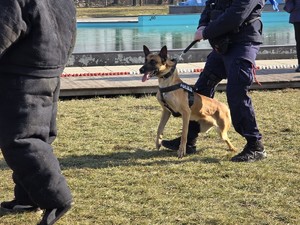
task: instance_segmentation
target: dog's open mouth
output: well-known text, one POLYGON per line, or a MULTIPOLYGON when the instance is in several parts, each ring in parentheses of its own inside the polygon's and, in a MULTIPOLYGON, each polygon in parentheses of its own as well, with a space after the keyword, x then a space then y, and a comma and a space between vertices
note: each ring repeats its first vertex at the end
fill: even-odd
POLYGON ((155 71, 150 71, 152 72, 145 72, 142 78, 142 82, 144 82, 148 80, 152 77, 155 76, 155 71))

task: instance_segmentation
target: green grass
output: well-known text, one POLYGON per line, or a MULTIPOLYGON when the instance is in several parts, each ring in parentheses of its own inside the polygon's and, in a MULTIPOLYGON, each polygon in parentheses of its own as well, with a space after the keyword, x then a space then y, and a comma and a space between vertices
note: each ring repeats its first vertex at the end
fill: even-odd
MULTIPOLYGON (((58 123, 59 135, 54 144, 55 152, 61 163, 63 173, 66 177, 73 193, 75 204, 72 210, 56 224, 64 225, 119 224, 125 225, 156 224, 172 225, 195 224, 230 225, 251 224, 255 225, 262 224, 300 224, 300 153, 299 149, 300 137, 299 103, 300 89, 272 91, 256 91, 251 93, 256 111, 259 127, 264 136, 264 142, 269 157, 263 161, 252 163, 233 163, 229 160, 232 155, 226 151, 227 147, 219 138, 215 131, 199 136, 197 154, 178 159, 175 152, 155 149, 155 136, 161 110, 154 96, 147 96, 139 98, 124 96, 113 98, 96 98, 77 100, 60 100, 59 105, 58 123)), ((13 184, 11 178, 11 172, 0 155, 0 200, 7 200, 13 198, 13 184)), ((19 214, 8 214, 0 212, 0 224, 24 225, 36 223, 41 216, 33 213, 19 214)), ((179 136, 182 121, 177 118, 171 118, 165 130, 165 138, 170 139, 179 136)), ((231 128, 229 135, 234 145, 240 148, 245 144, 243 139, 231 128)), ((217 93, 216 98, 226 103, 225 93, 217 93)))
POLYGON ((168 14, 169 10, 168 6, 164 5, 147 5, 145 6, 116 6, 112 7, 94 8, 77 8, 77 17, 79 18, 94 17, 92 18, 111 17, 128 16, 149 15, 163 15, 168 14))

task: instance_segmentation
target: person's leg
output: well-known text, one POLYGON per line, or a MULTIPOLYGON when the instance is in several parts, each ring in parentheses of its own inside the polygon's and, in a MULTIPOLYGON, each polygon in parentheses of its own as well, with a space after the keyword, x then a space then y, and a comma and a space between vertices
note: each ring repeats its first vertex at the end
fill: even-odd
POLYGON ((221 55, 215 51, 213 51, 208 55, 203 72, 201 72, 198 79, 195 84, 194 88, 196 92, 207 97, 213 98, 215 93, 216 88, 220 81, 227 78, 226 71, 223 60, 221 55))
POLYGON ((247 144, 243 151, 232 159, 232 161, 253 161, 261 159, 265 157, 264 147, 261 142, 262 136, 258 128, 256 121, 254 110, 250 96, 248 94, 250 86, 253 81, 253 72, 255 60, 259 47, 255 45, 241 45, 235 45, 231 50, 224 58, 228 76, 227 89, 227 98, 231 114, 233 126, 237 132, 247 140, 247 144))
POLYGON ((13 175, 13 178, 15 185, 14 191, 15 197, 14 199, 9 201, 5 201, 1 202, 0 207, 1 205, 1 209, 13 212, 23 212, 36 211, 40 210, 38 206, 30 199, 27 193, 14 177, 13 175))
POLYGON ((53 135, 51 138, 51 124, 56 114, 54 107, 57 101, 59 89, 59 78, 43 79, 38 79, 27 77, 20 77, 16 76, 8 79, 1 78, 0 99, 0 146, 4 157, 8 165, 13 171, 14 180, 16 184, 15 193, 16 198, 27 195, 27 200, 43 209, 62 208, 71 204, 72 200, 71 194, 64 177, 61 173, 59 163, 53 152, 53 150, 50 144, 53 140, 53 135))
MULTIPOLYGON (((17 211, 35 211, 39 209, 39 208, 29 197, 27 193, 19 182, 17 178, 16 179, 13 172, 13 180, 15 184, 14 193, 15 197, 16 198, 11 201, 2 202, 1 204, 1 208, 8 210, 17 211)), ((56 118, 57 110, 57 106, 59 95, 60 84, 59 82, 56 89, 54 92, 53 96, 53 100, 52 115, 50 123, 49 138, 47 142, 50 144, 54 141, 57 135, 56 118)))
POLYGON ((297 22, 293 24, 294 26, 295 35, 296 45, 296 50, 298 63, 298 67, 296 68, 296 72, 300 72, 300 22, 297 22))
MULTIPOLYGON (((223 64, 222 57, 214 51, 208 55, 204 70, 200 74, 198 79, 194 87, 195 91, 200 94, 209 97, 213 98, 214 96, 216 87, 221 80, 226 78, 225 68, 223 64)), ((192 154, 196 152, 196 144, 198 135, 201 129, 200 124, 196 121, 190 121, 188 131, 186 151, 187 154, 192 154)), ((182 138, 178 137, 172 140, 163 140, 161 145, 167 148, 173 150, 178 150, 180 143, 181 139, 182 138)))
MULTIPOLYGON (((196 121, 190 121, 189 124, 187 140, 186 151, 187 154, 192 154, 196 153, 196 142, 198 135, 198 134, 200 131, 200 124, 196 121)), ((170 140, 162 140, 162 146, 171 150, 177 151, 179 148, 180 143, 181 141, 181 137, 177 137, 177 138, 170 140)))
POLYGON ((60 79, 58 79, 58 82, 56 87, 53 93, 53 100, 52 104, 51 117, 49 129, 49 137, 47 141, 48 144, 52 144, 55 139, 56 139, 57 135, 57 127, 56 120, 58 107, 58 103, 60 90, 60 79))
MULTIPOLYGON (((6 115, 10 116, 10 112, 5 111, 14 104, 11 101, 11 97, 13 90, 18 89, 17 85, 18 81, 17 77, 7 78, 3 78, 3 76, 0 80, 0 106, 1 104, 0 111, 0 147, 2 142, 1 140, 5 138, 5 135, 9 136, 12 131, 11 130, 11 126, 7 126, 7 121, 6 115), (4 134, 8 132, 9 134, 4 134)), ((1 208, 6 210, 17 211, 29 211, 36 210, 38 207, 30 198, 26 191, 19 182, 17 178, 13 172, 12 177, 15 184, 14 190, 14 194, 15 198, 13 200, 1 202, 1 208)))

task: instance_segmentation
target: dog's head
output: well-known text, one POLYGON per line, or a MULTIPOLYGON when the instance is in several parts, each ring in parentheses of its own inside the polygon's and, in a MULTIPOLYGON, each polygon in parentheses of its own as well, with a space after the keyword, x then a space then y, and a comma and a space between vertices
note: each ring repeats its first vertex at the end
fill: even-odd
POLYGON ((144 74, 142 80, 144 82, 150 78, 155 76, 159 78, 162 77, 170 71, 172 67, 173 67, 177 64, 175 62, 170 60, 168 57, 167 51, 167 47, 163 46, 158 54, 151 53, 147 46, 143 45, 143 49, 145 56, 145 62, 143 66, 139 70, 141 74, 144 74))

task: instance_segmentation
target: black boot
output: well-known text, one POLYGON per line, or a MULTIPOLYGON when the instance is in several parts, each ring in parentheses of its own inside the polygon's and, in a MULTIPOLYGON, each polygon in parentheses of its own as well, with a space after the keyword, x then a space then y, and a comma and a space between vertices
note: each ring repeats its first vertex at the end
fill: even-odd
POLYGON ((267 157, 267 155, 264 149, 264 147, 261 141, 257 140, 259 141, 253 142, 248 142, 244 148, 242 152, 232 158, 231 161, 236 162, 252 162, 256 161, 261 160, 267 157))
MULTIPOLYGON (((187 154, 192 154, 196 153, 196 143, 198 135, 198 134, 200 131, 200 125, 198 122, 194 121, 190 121, 189 124, 187 140, 186 151, 187 154)), ((180 143, 181 141, 181 137, 179 137, 172 140, 163 140, 162 142, 162 146, 171 150, 177 151, 179 148, 180 143)))
POLYGON ((39 211, 39 210, 38 206, 35 205, 30 203, 30 204, 21 203, 15 199, 14 200, 2 202, 0 205, 1 209, 2 209, 13 212, 24 212, 35 211, 39 211))
POLYGON ((70 211, 71 205, 70 203, 70 205, 66 205, 66 206, 61 208, 47 209, 45 211, 42 220, 36 225, 52 225, 57 221, 64 215, 66 214, 69 209, 70 211))

